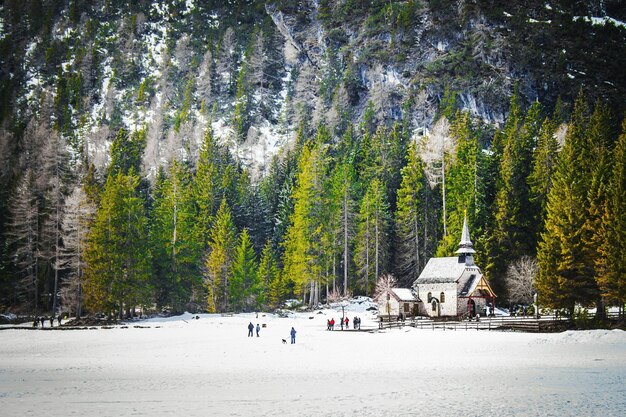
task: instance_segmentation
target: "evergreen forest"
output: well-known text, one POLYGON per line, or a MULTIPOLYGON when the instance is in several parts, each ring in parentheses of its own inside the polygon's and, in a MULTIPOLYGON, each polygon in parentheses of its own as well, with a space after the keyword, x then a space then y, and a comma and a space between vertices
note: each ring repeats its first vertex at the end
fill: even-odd
POLYGON ((309 307, 358 295, 373 297, 378 278, 391 273, 400 287, 410 287, 432 256, 454 256, 467 218, 478 264, 498 296, 498 305, 530 304, 536 292, 542 307, 573 312, 577 306, 623 309, 626 303, 626 137, 624 60, 626 56, 626 17, 611 0, 599 11, 595 2, 584 2, 570 10, 565 2, 532 2, 522 20, 523 7, 497 1, 435 1, 203 2, 35 1, 7 1, 1 6, 0 221, 0 312, 132 315, 137 308, 151 312, 248 312, 283 308, 288 299, 309 307), (524 43, 530 32, 535 43, 535 50, 524 43), (562 23, 534 31, 548 20, 562 23), (603 23, 580 17, 603 15, 603 23), (420 52, 420 42, 428 44, 430 53, 420 52))

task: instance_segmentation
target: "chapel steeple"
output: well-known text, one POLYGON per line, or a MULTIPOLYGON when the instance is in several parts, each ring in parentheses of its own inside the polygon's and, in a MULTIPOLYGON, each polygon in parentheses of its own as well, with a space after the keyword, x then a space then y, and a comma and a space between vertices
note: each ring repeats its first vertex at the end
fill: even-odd
POLYGON ((473 248, 473 243, 471 242, 469 230, 467 223, 467 217, 465 214, 464 220, 461 239, 459 243, 459 249, 455 253, 459 255, 459 263, 464 263, 467 265, 473 265, 473 258, 472 254, 477 253, 473 248))

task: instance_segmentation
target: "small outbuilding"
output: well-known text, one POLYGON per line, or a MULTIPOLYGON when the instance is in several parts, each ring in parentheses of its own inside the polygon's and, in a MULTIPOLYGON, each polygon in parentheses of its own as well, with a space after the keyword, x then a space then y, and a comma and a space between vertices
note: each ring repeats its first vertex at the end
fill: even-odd
POLYGON ((418 299, 424 300, 419 302, 419 314, 432 317, 473 317, 483 311, 493 312, 496 296, 478 266, 474 264, 473 256, 475 252, 471 241, 466 219, 465 218, 459 248, 456 252, 457 256, 447 257, 431 258, 413 285, 413 289, 418 299))
POLYGON ((407 288, 392 288, 385 291, 378 297, 378 305, 379 317, 388 317, 398 318, 402 313, 402 318, 412 317, 418 315, 418 304, 420 301, 411 289, 407 288))

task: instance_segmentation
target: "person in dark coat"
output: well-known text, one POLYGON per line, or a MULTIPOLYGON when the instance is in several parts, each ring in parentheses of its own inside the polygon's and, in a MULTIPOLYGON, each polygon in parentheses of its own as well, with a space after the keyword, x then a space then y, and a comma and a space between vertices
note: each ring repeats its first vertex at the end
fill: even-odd
POLYGON ((256 329, 256 336, 259 337, 260 327, 260 326, 257 322, 256 329))
POLYGON ((59 327, 61 324, 62 319, 62 315, 59 315, 57 318, 58 322, 59 327))
POLYGON ((248 326, 248 337, 253 337, 253 334, 254 326, 251 321, 248 326))
POLYGON ((42 315, 42 317, 40 317, 41 325, 42 328, 44 328, 45 319, 42 315))
POLYGON ((296 334, 297 333, 293 326, 290 331, 291 339, 291 344, 295 344, 296 334))
POLYGON ((49 318, 50 324, 51 329, 53 326, 54 320, 54 316, 50 316, 49 318))

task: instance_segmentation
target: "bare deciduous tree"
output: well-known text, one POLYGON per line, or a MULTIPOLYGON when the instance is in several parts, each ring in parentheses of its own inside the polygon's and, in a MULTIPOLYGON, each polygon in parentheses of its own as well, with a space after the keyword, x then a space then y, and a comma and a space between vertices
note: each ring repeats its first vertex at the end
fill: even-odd
POLYGON ((32 303, 33 309, 37 311, 39 301, 38 264, 40 255, 39 246, 39 210, 33 184, 34 180, 32 172, 28 169, 20 180, 9 207, 10 215, 8 237, 8 242, 14 247, 13 260, 19 274, 15 290, 18 298, 23 298, 32 303))
POLYGON ((330 292, 327 297, 327 303, 329 304, 334 303, 338 303, 349 299, 352 298, 352 293, 349 291, 343 292, 338 289, 330 292))
POLYGON ((425 136, 420 145, 419 151, 420 157, 424 163, 424 172, 431 188, 434 188, 437 184, 442 184, 442 204, 444 224, 444 236, 447 232, 446 217, 445 170, 445 155, 452 152, 454 148, 454 142, 450 135, 450 124, 446 117, 441 117, 434 125, 429 135, 425 136))
POLYGON ((533 301, 533 295, 535 291, 534 287, 534 283, 538 270, 537 262, 535 258, 528 256, 523 256, 509 265, 505 279, 505 286, 508 292, 509 299, 512 303, 531 304, 533 301))
POLYGON ((95 206, 88 200, 84 190, 81 186, 77 186, 66 200, 65 211, 65 216, 63 220, 63 249, 59 261, 60 268, 69 270, 68 277, 61 286, 60 294, 62 311, 67 312, 75 311, 76 317, 80 317, 82 308, 82 279, 84 267, 84 252, 86 244, 88 230, 96 210, 95 206))
POLYGON ((391 289, 396 287, 397 283, 396 279, 390 274, 383 274, 378 278, 375 289, 374 294, 374 300, 378 301, 386 294, 391 291, 391 289))

